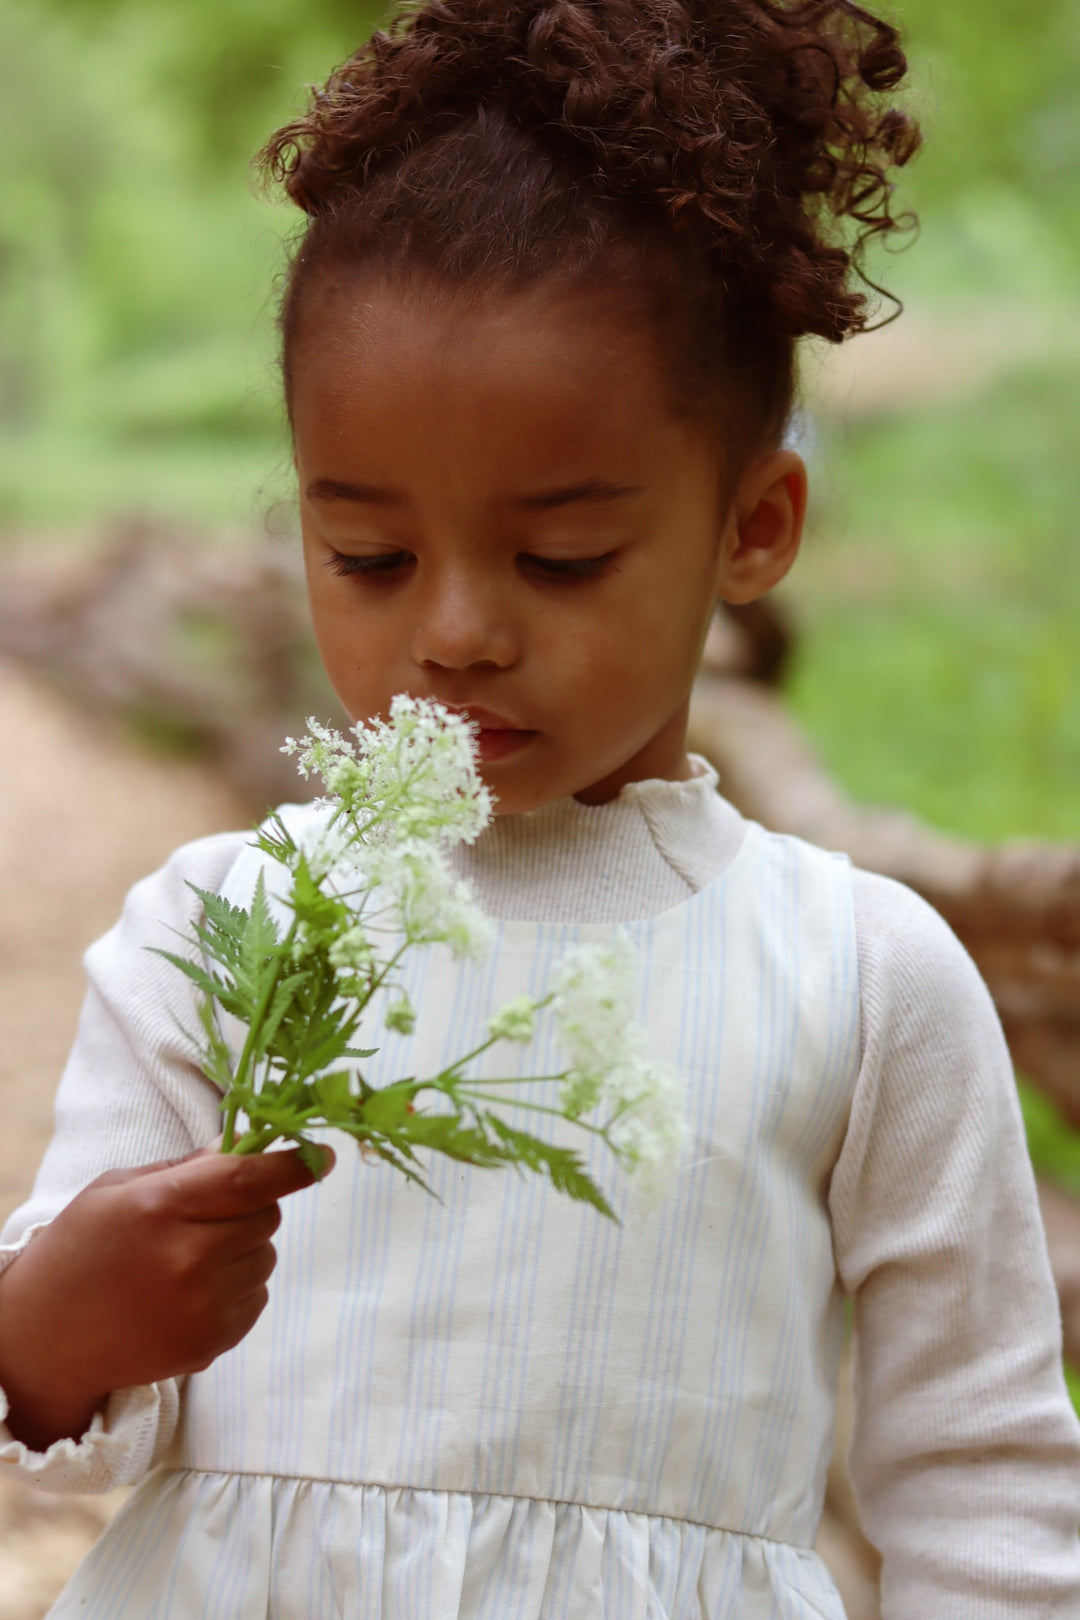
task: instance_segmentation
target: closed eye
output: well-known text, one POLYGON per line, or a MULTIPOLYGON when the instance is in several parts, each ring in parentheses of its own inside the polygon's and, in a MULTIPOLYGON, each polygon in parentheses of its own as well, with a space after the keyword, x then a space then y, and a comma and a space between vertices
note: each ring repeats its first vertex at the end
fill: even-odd
POLYGON ((572 558, 556 558, 527 553, 520 554, 518 560, 520 567, 547 580, 558 582, 588 581, 600 577, 613 566, 616 553, 612 551, 596 557, 572 558))
POLYGON ((333 550, 325 565, 333 572, 341 577, 368 577, 387 576, 405 568, 414 560, 412 554, 406 551, 386 552, 367 555, 345 554, 333 550))

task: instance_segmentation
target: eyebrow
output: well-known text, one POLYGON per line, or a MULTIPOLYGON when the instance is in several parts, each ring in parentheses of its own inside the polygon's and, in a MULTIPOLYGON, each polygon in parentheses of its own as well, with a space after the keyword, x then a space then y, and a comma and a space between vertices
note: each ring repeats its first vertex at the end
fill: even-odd
POLYGON ((604 480, 590 480, 580 484, 517 498, 510 503, 519 509, 529 511, 546 511, 577 503, 597 504, 629 498, 644 493, 641 486, 624 485, 604 480))
POLYGON ((374 486, 344 482, 327 478, 319 478, 308 484, 306 494, 309 499, 350 502, 386 506, 403 504, 404 497, 398 492, 374 486))
MULTIPOLYGON (((549 511, 577 503, 597 504, 630 498, 644 493, 641 486, 626 485, 594 478, 579 484, 513 498, 507 503, 522 511, 549 511)), ((319 478, 310 483, 306 490, 307 497, 314 500, 339 501, 388 507, 404 505, 404 496, 398 491, 365 484, 355 484, 327 478, 319 478)))

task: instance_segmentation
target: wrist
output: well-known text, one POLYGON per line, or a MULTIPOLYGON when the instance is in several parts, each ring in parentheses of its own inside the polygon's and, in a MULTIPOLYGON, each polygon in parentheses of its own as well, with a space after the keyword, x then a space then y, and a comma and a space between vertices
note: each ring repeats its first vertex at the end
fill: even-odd
POLYGON ((8 1402, 7 1424, 12 1435, 35 1451, 44 1451, 57 1439, 82 1437, 110 1392, 90 1387, 72 1364, 68 1337, 43 1325, 35 1308, 32 1272, 35 1268, 26 1264, 29 1248, 0 1277, 0 1383, 8 1402))

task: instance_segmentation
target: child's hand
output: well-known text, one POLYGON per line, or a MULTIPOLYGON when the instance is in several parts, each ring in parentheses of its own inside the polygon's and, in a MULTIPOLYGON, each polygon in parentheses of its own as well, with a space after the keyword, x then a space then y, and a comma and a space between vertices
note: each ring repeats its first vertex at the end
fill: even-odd
POLYGON ((89 1185, 28 1246, 0 1280, 0 1383, 9 1397, 11 1432, 37 1450, 62 1436, 78 1437, 111 1391, 201 1370, 246 1335, 268 1302, 267 1283, 277 1259, 271 1241, 280 1221, 278 1199, 310 1185, 315 1178, 293 1151, 238 1157, 204 1150, 185 1159, 107 1173, 89 1185))

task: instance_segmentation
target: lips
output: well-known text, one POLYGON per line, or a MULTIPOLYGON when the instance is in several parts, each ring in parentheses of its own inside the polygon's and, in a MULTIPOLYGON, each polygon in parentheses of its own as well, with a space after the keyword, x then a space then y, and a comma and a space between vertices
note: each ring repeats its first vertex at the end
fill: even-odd
POLYGON ((509 719, 488 710, 470 705, 455 706, 455 711, 469 719, 477 730, 478 751, 482 763, 491 763, 515 754, 538 734, 535 730, 517 726, 509 719))

